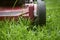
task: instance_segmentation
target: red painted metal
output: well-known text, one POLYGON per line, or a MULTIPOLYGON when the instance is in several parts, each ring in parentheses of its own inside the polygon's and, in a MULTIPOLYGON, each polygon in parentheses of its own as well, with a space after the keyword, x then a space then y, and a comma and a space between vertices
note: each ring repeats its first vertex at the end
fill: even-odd
POLYGON ((29 15, 30 19, 32 19, 33 21, 34 17, 34 6, 30 6, 29 9, 29 15))
MULTIPOLYGON (((22 16, 26 18, 34 19, 34 6, 31 6, 31 5, 30 6, 28 5, 27 7, 21 8, 20 7, 10 8, 8 7, 3 8, 3 7, 0 7, 0 20, 4 20, 6 18, 6 19, 12 19, 13 17, 14 19, 18 19, 19 16, 22 16), (24 10, 22 14, 17 15, 18 13, 14 15, 12 15, 13 16, 5 15, 5 16, 3 14, 5 14, 6 13, 9 14, 9 12, 11 13, 12 12, 14 13, 15 12, 21 11, 24 10), (2 15, 1 15, 2 14, 2 15), (2 16, 3 15, 3 16, 2 16)), ((21 12, 20 13, 21 13, 21 12)))

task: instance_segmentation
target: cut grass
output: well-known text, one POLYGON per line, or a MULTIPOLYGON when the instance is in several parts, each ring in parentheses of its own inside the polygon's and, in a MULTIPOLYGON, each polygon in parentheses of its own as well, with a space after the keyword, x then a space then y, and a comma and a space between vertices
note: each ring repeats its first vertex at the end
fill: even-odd
MULTIPOLYGON (((38 28, 36 28, 36 26, 32 27, 38 29, 36 31, 31 31, 31 30, 27 31, 27 27, 29 27, 30 26, 30 21, 28 19, 21 18, 17 22, 13 20, 10 23, 9 20, 6 20, 6 21, 0 21, 0 40, 60 40, 60 8, 58 8, 59 6, 57 6, 57 8, 53 8, 52 5, 50 6, 46 3, 46 8, 47 8, 46 12, 48 13, 46 14, 47 16, 46 17, 47 20, 46 20, 46 26, 44 26, 42 27, 38 25, 38 28), (49 7, 51 7, 49 8, 49 7), (51 8, 51 9, 50 9, 51 8)), ((53 4, 54 6, 55 4, 53 4)), ((59 3, 58 4, 59 4, 59 3)))

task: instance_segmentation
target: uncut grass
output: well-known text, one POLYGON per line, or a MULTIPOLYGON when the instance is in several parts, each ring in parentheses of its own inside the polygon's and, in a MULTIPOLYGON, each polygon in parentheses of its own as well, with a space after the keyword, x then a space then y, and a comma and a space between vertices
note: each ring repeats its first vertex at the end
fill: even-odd
MULTIPOLYGON (((59 11, 60 9, 47 9, 47 21, 46 26, 42 27, 38 26, 40 28, 37 28, 37 30, 35 32, 30 30, 31 31, 27 31, 27 27, 29 27, 30 23, 31 22, 27 19, 22 19, 20 18, 18 22, 17 20, 17 22, 13 20, 10 22, 9 21, 9 20, 4 21, 0 21, 0 40, 60 40, 59 36, 60 38, 60 21, 59 16, 60 18, 59 11)), ((35 28, 37 27, 35 26, 34 26, 35 28)))
POLYGON ((56 6, 58 7, 56 8, 53 8, 51 4, 51 10, 49 7, 50 7, 47 3, 46 6, 47 4, 47 9, 46 12, 47 12, 46 16, 47 14, 46 19, 47 19, 46 22, 46 26, 40 27, 38 24, 38 28, 36 28, 36 26, 32 27, 37 29, 36 31, 32 31, 32 30, 27 31, 27 27, 31 26, 30 25, 30 23, 29 19, 19 18, 19 22, 18 20, 17 22, 13 20, 10 22, 9 21, 9 20, 4 21, 0 21, 0 40, 60 40, 60 8, 58 8, 60 6, 56 6))

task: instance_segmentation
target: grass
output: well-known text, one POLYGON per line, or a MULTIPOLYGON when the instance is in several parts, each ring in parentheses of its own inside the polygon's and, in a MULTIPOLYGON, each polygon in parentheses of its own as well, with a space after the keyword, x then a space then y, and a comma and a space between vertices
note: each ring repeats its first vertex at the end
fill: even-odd
MULTIPOLYGON (((32 30, 27 31, 27 27, 29 27, 30 26, 30 20, 29 19, 19 18, 19 20, 17 22, 13 20, 11 20, 11 22, 9 20, 5 20, 5 21, 0 21, 0 40, 60 40, 60 8, 59 8, 60 6, 59 6, 59 2, 56 5, 54 3, 50 3, 48 4, 48 1, 46 1, 46 8, 48 9, 46 10, 47 14, 46 14, 46 18, 47 20, 46 20, 46 26, 44 26, 42 27, 38 25, 38 28, 36 28, 36 26, 32 27, 37 29, 36 31, 32 31, 32 30), (49 5, 49 4, 51 4, 49 5), (54 5, 54 6, 53 6, 54 5)), ((50 2, 52 2, 50 1, 50 2)))

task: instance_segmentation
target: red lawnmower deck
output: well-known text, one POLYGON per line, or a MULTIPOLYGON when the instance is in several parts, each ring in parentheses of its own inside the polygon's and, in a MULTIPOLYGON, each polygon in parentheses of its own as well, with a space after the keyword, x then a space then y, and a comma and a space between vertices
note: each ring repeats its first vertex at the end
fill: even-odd
POLYGON ((27 4, 26 7, 21 8, 19 7, 11 8, 7 7, 9 8, 5 7, 7 8, 4 7, 0 8, 0 20, 3 20, 5 18, 12 18, 17 19, 17 17, 21 16, 33 19, 34 17, 33 18, 34 14, 33 16, 34 8, 34 6, 29 4, 27 4))

